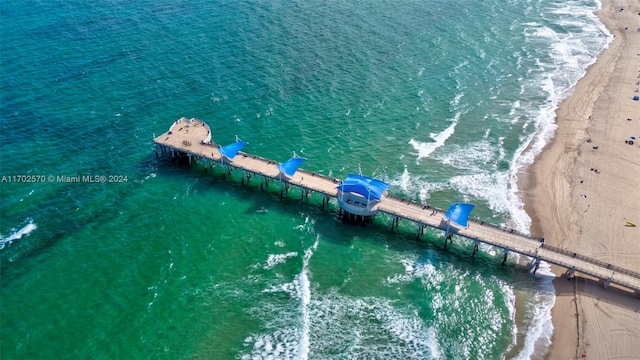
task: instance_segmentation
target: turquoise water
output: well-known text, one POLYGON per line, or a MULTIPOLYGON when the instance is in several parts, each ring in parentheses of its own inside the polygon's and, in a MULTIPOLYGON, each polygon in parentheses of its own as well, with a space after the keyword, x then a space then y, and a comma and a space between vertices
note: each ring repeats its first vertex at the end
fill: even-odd
POLYGON ((230 143, 237 135, 249 143, 245 151, 285 162, 294 151, 308 159, 303 168, 338 178, 362 168, 363 174, 382 177, 385 172, 393 194, 444 208, 457 199, 476 203, 473 216, 527 232, 530 222, 517 195, 517 171, 528 164, 553 133, 553 110, 611 38, 592 13, 600 5, 592 1, 490 1, 463 3, 442 0, 429 2, 400 1, 210 2, 0 2, 1 87, 0 130, 1 177, 0 270, 0 354, 3 359, 118 358, 288 359, 537 358, 543 356, 552 332, 549 320, 553 296, 548 277, 532 275, 513 258, 501 268, 501 250, 488 248, 472 259, 471 244, 460 239, 444 250, 442 233, 432 231, 416 242, 417 225, 405 223, 391 233, 390 219, 380 215, 367 228, 340 223, 335 202, 323 211, 319 194, 301 202, 297 190, 280 200, 277 183, 261 192, 257 180, 243 187, 237 174, 223 180, 222 171, 156 158, 152 138, 183 116, 206 120, 217 143, 230 143), (126 176, 126 182, 74 183, 59 181, 58 176, 126 176), (37 182, 25 183, 20 175, 31 175, 37 182))

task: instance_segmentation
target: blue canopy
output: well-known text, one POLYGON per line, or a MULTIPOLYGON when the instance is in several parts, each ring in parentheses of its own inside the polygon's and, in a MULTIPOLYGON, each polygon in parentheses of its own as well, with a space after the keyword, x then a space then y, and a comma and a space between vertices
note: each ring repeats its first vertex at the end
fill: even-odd
POLYGON ((380 200, 382 195, 390 185, 380 180, 362 175, 348 174, 347 178, 336 188, 344 193, 349 192, 359 194, 370 200, 377 199, 375 200, 380 200))
POLYGON ((235 142, 231 144, 220 148, 219 150, 222 155, 230 159, 233 159, 241 150, 243 148, 247 145, 247 142, 235 142))
POLYGON ((305 158, 294 157, 289 160, 281 164, 277 165, 278 170, 284 174, 290 177, 293 176, 298 169, 305 160, 306 162, 306 158, 305 158))
POLYGON ((467 227, 468 225, 468 219, 469 215, 475 206, 474 204, 464 203, 453 203, 445 214, 447 218, 462 226, 467 227))

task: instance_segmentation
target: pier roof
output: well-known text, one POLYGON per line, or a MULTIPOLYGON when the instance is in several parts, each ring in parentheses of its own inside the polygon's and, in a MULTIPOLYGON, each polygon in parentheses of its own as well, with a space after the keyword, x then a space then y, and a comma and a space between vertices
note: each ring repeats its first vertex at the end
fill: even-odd
MULTIPOLYGON (((510 251, 536 258, 536 264, 541 260, 603 280, 605 285, 616 284, 640 293, 640 273, 633 271, 562 249, 544 245, 544 239, 538 239, 490 224, 483 221, 470 219, 464 228, 453 228, 450 233, 479 242, 502 248, 505 254, 510 251)), ((299 168, 287 181, 288 184, 300 186, 303 190, 302 194, 310 190, 321 193, 328 197, 338 197, 340 192, 352 191, 370 199, 378 199, 376 206, 379 212, 389 214, 395 221, 401 218, 416 222, 421 228, 428 226, 442 230, 449 229, 448 220, 462 221, 463 209, 458 215, 425 205, 388 195, 381 197, 390 185, 379 180, 360 175, 351 175, 339 186, 341 180, 299 168)), ((167 132, 155 138, 154 141, 164 153, 169 150, 172 156, 176 152, 200 159, 216 162, 222 161, 222 155, 218 148, 210 141, 211 134, 208 126, 199 120, 182 118, 175 122, 167 132)), ((237 151, 238 156, 229 165, 247 173, 258 174, 265 178, 278 179, 280 174, 275 161, 237 151)))
POLYGON ((336 188, 345 193, 346 192, 356 193, 370 200, 380 200, 383 194, 390 185, 380 180, 362 175, 348 174, 347 178, 336 188))
POLYGON ((475 206, 474 204, 464 203, 455 203, 451 204, 448 210, 444 215, 445 217, 458 224, 467 228, 468 224, 468 219, 471 212, 475 206))
POLYGON ((247 142, 238 141, 226 146, 218 148, 221 154, 229 159, 233 159, 247 144, 247 142))
POLYGON ((293 176, 298 169, 306 159, 307 158, 305 158, 294 157, 289 160, 281 164, 277 165, 278 170, 284 174, 289 177, 293 176))

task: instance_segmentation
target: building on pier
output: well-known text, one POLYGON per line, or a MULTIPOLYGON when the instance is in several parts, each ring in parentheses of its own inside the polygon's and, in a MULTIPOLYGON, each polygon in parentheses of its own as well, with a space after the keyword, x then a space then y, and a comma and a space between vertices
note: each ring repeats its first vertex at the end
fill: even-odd
POLYGON ((503 265, 509 252, 521 254, 533 258, 534 272, 542 260, 566 268, 571 275, 578 272, 601 280, 605 286, 616 284, 640 294, 640 274, 602 261, 544 244, 544 238, 540 239, 482 221, 467 218, 473 205, 456 203, 446 212, 441 209, 388 195, 386 191, 390 185, 382 181, 364 176, 350 174, 344 181, 314 172, 297 168, 303 163, 302 159, 277 165, 275 161, 239 151, 247 144, 237 139, 236 143, 221 148, 211 142, 211 131, 204 122, 194 119, 181 118, 173 123, 168 132, 153 138, 156 145, 156 155, 187 156, 190 162, 204 160, 211 165, 225 161, 230 168, 242 170, 242 182, 256 175, 261 178, 260 188, 266 190, 270 179, 281 180, 287 190, 290 185, 301 188, 301 200, 310 192, 321 193, 323 209, 331 197, 337 198, 342 211, 346 212, 347 219, 367 222, 379 211, 392 217, 392 232, 402 219, 417 223, 419 238, 426 226, 446 231, 446 238, 450 243, 454 235, 472 240, 474 245, 473 256, 478 250, 478 244, 483 243, 503 249, 503 265))
POLYGON ((386 192, 390 185, 380 180, 362 175, 348 174, 347 178, 337 187, 338 193, 337 199, 341 209, 350 214, 367 217, 375 215, 378 211, 377 206, 386 192))

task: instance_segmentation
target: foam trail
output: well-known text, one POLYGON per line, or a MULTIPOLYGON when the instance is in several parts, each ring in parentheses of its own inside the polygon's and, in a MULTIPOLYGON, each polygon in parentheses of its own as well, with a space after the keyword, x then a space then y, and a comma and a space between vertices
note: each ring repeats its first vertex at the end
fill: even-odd
POLYGON ((551 281, 555 276, 551 271, 550 265, 542 261, 536 275, 542 277, 546 277, 550 279, 542 284, 543 290, 536 293, 531 302, 537 306, 530 307, 534 310, 530 316, 534 320, 527 330, 527 336, 524 342, 523 348, 520 352, 514 359, 521 360, 531 359, 532 356, 538 352, 544 354, 551 344, 551 339, 554 328, 552 321, 551 311, 555 303, 555 290, 551 281))
POLYGON ((408 192, 410 181, 411 183, 411 177, 406 165, 405 164, 404 170, 401 176, 400 181, 400 185, 401 189, 405 192, 408 192))
POLYGON ((404 193, 410 196, 414 196, 417 195, 422 203, 426 203, 430 196, 430 192, 437 191, 447 188, 448 184, 442 183, 430 182, 422 179, 409 173, 407 166, 405 166, 403 173, 398 177, 389 180, 389 183, 393 186, 397 186, 401 188, 404 193))
POLYGON ((458 122, 459 114, 456 114, 456 116, 451 124, 443 131, 439 133, 430 133, 430 138, 435 141, 430 143, 419 142, 412 138, 408 143, 414 147, 418 154, 417 160, 427 157, 437 149, 445 144, 445 141, 455 132, 455 128, 458 122))
POLYGON ((8 244, 15 240, 18 240, 25 236, 27 236, 33 231, 37 228, 37 225, 31 221, 29 223, 22 228, 16 232, 5 238, 0 238, 0 249, 3 249, 5 246, 5 244, 8 244))
MULTIPOLYGON (((569 20, 565 17, 555 22, 558 27, 570 26, 582 28, 581 33, 569 32, 565 34, 537 24, 529 24, 529 31, 527 37, 533 40, 550 39, 553 44, 549 55, 553 58, 553 63, 540 65, 555 69, 545 77, 539 80, 539 85, 547 95, 547 100, 540 110, 534 115, 536 132, 525 139, 517 150, 510 165, 511 172, 509 177, 510 191, 508 196, 513 206, 510 210, 515 228, 525 230, 530 226, 531 220, 524 210, 524 204, 517 195, 517 175, 520 170, 532 164, 535 158, 554 135, 556 129, 555 114, 560 102, 570 95, 579 79, 583 77, 588 67, 596 61, 598 55, 605 50, 613 39, 612 35, 595 15, 595 10, 602 8, 602 2, 596 1, 595 7, 569 1, 550 11, 555 14, 566 14, 571 16, 569 20), (581 41, 600 37, 600 41, 581 41)), ((551 318, 551 310, 555 303, 554 289, 551 280, 555 275, 550 271, 549 265, 543 262, 537 273, 541 276, 546 276, 548 280, 541 281, 540 289, 534 296, 531 317, 532 321, 528 328, 523 348, 514 359, 527 359, 545 355, 550 344, 553 331, 553 324, 551 318)))
POLYGON ((282 254, 270 254, 263 267, 266 270, 272 269, 274 267, 278 264, 286 262, 287 258, 295 257, 299 254, 296 252, 288 252, 290 253, 282 254))
POLYGON ((310 327, 310 315, 309 306, 311 298, 310 283, 308 276, 308 271, 309 261, 315 250, 317 249, 319 238, 316 236, 316 240, 311 247, 305 250, 302 270, 299 276, 299 280, 301 304, 302 318, 303 320, 301 332, 301 339, 300 343, 301 347, 301 359, 306 360, 308 357, 310 350, 310 343, 309 339, 310 327))

